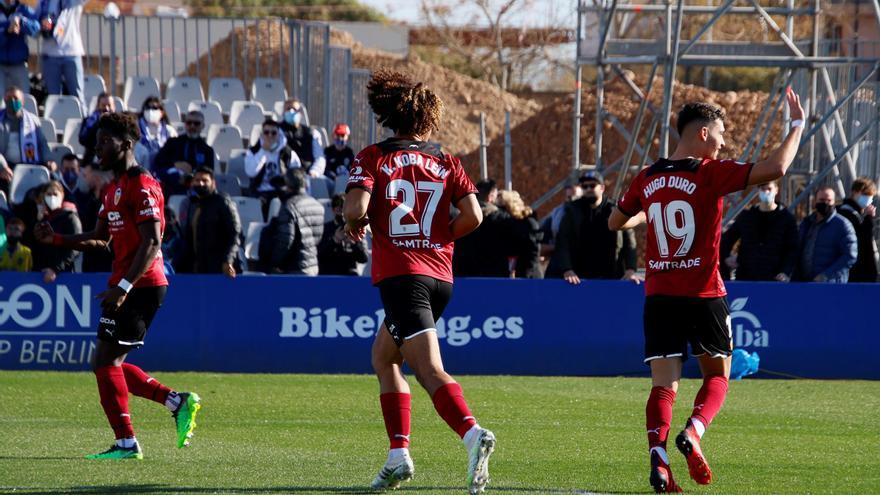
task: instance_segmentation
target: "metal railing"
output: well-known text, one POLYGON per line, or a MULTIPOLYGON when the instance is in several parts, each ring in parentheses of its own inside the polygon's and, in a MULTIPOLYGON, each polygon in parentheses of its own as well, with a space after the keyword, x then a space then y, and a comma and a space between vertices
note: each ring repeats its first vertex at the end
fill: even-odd
MULTIPOLYGON (((100 74, 106 82, 108 91, 121 96, 126 79, 133 76, 149 76, 158 80, 162 90, 173 76, 193 76, 200 79, 206 96, 210 79, 216 77, 233 77, 241 80, 248 98, 254 78, 274 78, 283 81, 290 97, 299 98, 308 108, 310 123, 330 129, 338 122, 347 122, 352 129, 351 146, 357 150, 375 141, 378 130, 366 100, 365 87, 370 71, 353 68, 350 48, 331 46, 330 26, 324 23, 276 18, 181 18, 146 16, 125 16, 112 20, 96 14, 85 14, 80 22, 85 52, 84 67, 86 73, 100 74)), ((34 37, 29 41, 32 53, 39 53, 41 40, 34 37)))

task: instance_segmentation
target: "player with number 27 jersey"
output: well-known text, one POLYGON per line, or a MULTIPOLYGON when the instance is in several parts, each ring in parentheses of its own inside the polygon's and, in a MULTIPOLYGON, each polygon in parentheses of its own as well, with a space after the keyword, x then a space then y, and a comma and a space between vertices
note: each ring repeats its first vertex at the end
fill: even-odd
POLYGON ((659 295, 710 298, 725 296, 726 291, 719 272, 719 253, 723 200, 724 195, 746 188, 752 165, 729 160, 704 159, 675 160, 661 159, 638 174, 618 204, 619 210, 630 217, 644 210, 648 224, 646 250, 646 295, 659 295))
POLYGON ((347 188, 362 188, 377 197, 378 201, 371 201, 368 212, 373 232, 373 254, 372 277, 374 285, 388 278, 403 275, 424 275, 451 283, 453 279, 452 269, 453 240, 450 228, 450 205, 454 205, 464 196, 475 193, 476 189, 457 158, 442 152, 439 144, 391 138, 363 149, 354 160, 347 188))

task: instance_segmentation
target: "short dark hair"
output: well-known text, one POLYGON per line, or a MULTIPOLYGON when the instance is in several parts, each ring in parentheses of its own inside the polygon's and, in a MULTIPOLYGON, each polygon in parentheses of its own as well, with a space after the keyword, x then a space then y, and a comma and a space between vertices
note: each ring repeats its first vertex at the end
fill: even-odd
POLYGON ((483 179, 477 182, 476 187, 479 197, 486 197, 492 190, 497 189, 497 183, 492 179, 486 178, 488 179, 483 179))
POLYGON ((79 157, 76 155, 72 153, 67 153, 61 158, 61 162, 69 161, 74 160, 78 162, 80 161, 79 157))
POLYGON ((279 123, 273 119, 271 118, 266 118, 263 122, 261 126, 263 127, 268 125, 271 126, 278 128, 279 127, 279 123))
POLYGON ((135 116, 130 113, 108 113, 101 116, 98 123, 98 129, 120 140, 130 140, 135 142, 140 140, 140 130, 135 116))
POLYGON ((721 108, 711 104, 703 102, 692 102, 687 104, 679 111, 677 119, 677 130, 680 136, 686 127, 692 123, 698 123, 705 125, 713 121, 718 120, 724 121, 726 117, 724 110, 721 108))
POLYGON ((7 222, 6 226, 15 225, 19 225, 24 229, 26 228, 26 224, 21 218, 17 217, 13 217, 7 222))
POLYGON ((206 174, 212 177, 212 179, 215 177, 213 169, 209 167, 205 166, 200 166, 193 171, 193 175, 197 174, 198 173, 206 174))
POLYGON ((305 190, 306 182, 306 178, 305 171, 300 167, 289 169, 286 174, 285 177, 286 182, 290 190, 294 194, 299 194, 305 190))

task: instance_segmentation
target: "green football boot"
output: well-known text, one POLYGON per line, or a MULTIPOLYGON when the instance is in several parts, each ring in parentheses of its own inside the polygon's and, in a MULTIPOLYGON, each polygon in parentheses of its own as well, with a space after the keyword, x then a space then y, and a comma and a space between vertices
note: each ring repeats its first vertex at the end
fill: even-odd
POLYGON ((201 407, 200 398, 196 393, 188 392, 180 392, 179 396, 181 400, 179 407, 172 415, 175 420, 177 432, 177 447, 182 448, 189 445, 189 441, 193 435, 193 431, 197 425, 195 420, 197 414, 201 407))

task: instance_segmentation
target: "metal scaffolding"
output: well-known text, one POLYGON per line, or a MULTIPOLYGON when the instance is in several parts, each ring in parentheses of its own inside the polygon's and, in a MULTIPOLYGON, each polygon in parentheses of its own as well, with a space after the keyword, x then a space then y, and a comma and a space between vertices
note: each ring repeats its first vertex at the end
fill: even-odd
MULTIPOLYGON (((761 67, 778 69, 772 89, 739 159, 743 161, 755 160, 761 156, 774 122, 781 117, 784 129, 788 128, 788 113, 784 103, 785 88, 789 85, 804 98, 807 123, 798 157, 782 185, 782 198, 792 209, 809 196, 817 185, 829 183, 842 195, 857 176, 869 176, 880 180, 880 70, 880 58, 859 57, 858 50, 844 57, 838 51, 840 40, 821 39, 820 35, 823 7, 821 0, 809 0, 796 7, 795 0, 785 0, 784 6, 762 6, 758 0, 721 0, 720 5, 686 5, 683 0, 653 0, 640 4, 611 0, 579 0, 577 46, 572 168, 580 168, 582 73, 585 66, 596 67, 595 167, 606 172, 618 171, 613 197, 618 197, 629 175, 652 161, 651 144, 659 131, 659 156, 668 156, 670 136, 678 137, 669 125, 676 68, 680 66, 718 67, 761 67), (778 41, 769 43, 718 41, 712 34, 712 29, 720 19, 731 16, 749 16, 759 19, 778 41), (620 76, 641 104, 629 129, 604 104, 605 82, 610 75, 620 76), (654 16, 663 27, 661 36, 654 39, 637 39, 614 28, 635 21, 640 16, 654 16), (606 121, 628 141, 626 151, 622 157, 603 157, 603 128, 606 121), (682 39, 682 24, 691 16, 711 16, 691 39, 682 39), (650 66, 650 74, 643 91, 624 66, 650 66), (661 108, 656 108, 647 100, 659 71, 662 75, 663 95, 661 108), (794 35, 794 22, 812 22, 810 39, 797 39, 794 35), (588 17, 598 23, 598 42, 590 48, 587 44, 588 17), (773 16, 786 18, 783 26, 778 25, 773 16)), ((729 223, 751 201, 756 191, 731 198, 733 206, 726 211, 724 223, 729 223)), ((868 7, 880 24, 879 0, 869 0, 868 7)), ((841 8, 839 1, 825 7, 841 8)))

